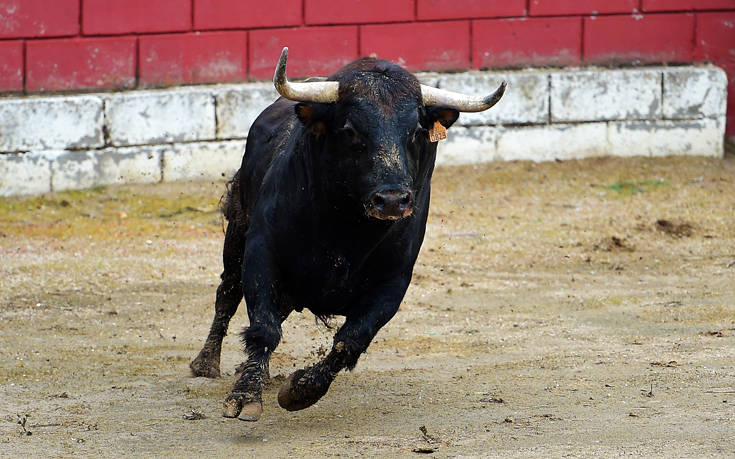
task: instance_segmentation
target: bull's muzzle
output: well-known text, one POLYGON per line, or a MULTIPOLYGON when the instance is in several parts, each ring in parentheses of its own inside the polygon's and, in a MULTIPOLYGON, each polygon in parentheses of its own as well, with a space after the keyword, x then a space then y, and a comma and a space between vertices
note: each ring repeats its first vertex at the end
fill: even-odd
POLYGON ((374 193, 370 198, 366 206, 366 212, 368 216, 383 220, 396 220, 410 216, 413 211, 413 194, 411 191, 397 190, 388 190, 374 193))

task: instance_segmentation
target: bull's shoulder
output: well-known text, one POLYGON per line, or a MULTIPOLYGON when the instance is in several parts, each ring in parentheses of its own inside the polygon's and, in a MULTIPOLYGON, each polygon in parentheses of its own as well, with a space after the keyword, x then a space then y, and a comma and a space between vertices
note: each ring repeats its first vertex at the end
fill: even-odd
POLYGON ((291 159, 294 155, 294 146, 297 138, 302 132, 302 126, 294 112, 294 102, 280 98, 262 112, 251 127, 246 143, 246 148, 241 167, 241 191, 243 203, 248 213, 266 213, 277 203, 277 199, 286 196, 292 199, 288 186, 293 186, 293 179, 297 174, 289 170, 293 165, 291 159), (290 180, 283 180, 286 175, 290 180))
POLYGON ((247 140, 243 167, 249 169, 263 167, 268 167, 274 158, 285 151, 292 143, 293 136, 298 134, 300 125, 295 115, 292 101, 280 98, 264 110, 251 126, 247 140))
POLYGON ((250 129, 248 136, 248 140, 254 137, 259 140, 267 140, 278 136, 286 127, 293 126, 297 120, 295 115, 294 108, 295 102, 286 99, 280 98, 265 109, 256 119, 250 129))
POLYGON ((268 170, 272 167, 275 159, 280 156, 289 156, 294 147, 295 140, 301 133, 302 127, 295 114, 293 107, 295 103, 286 99, 280 98, 265 109, 252 125, 248 135, 245 154, 242 167, 251 175, 255 175, 259 181, 263 179, 268 170))

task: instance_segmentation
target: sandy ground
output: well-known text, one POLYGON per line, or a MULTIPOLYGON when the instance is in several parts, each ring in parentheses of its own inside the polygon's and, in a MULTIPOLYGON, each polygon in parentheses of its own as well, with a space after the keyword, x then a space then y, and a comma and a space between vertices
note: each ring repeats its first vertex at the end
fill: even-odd
POLYGON ((257 424, 221 417, 222 402, 231 387, 233 370, 243 357, 236 334, 248 323, 242 305, 224 345, 221 379, 192 378, 188 368, 209 328, 220 267, 222 222, 216 209, 223 183, 194 183, 118 187, 0 201, 0 456, 246 456, 499 456, 735 456, 735 155, 724 158, 602 159, 539 164, 521 162, 442 168, 435 175, 431 219, 412 285, 398 315, 381 331, 354 371, 341 374, 321 402, 303 411, 289 414, 276 404, 277 383, 296 368, 314 362, 329 344, 334 331, 316 323, 311 313, 293 314, 284 325, 284 339, 270 363, 274 382, 264 391, 264 416, 257 424))

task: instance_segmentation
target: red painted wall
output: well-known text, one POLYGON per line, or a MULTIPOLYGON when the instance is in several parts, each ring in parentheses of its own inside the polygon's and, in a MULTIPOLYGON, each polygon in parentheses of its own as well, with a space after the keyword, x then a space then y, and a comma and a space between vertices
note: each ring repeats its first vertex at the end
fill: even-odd
POLYGON ((735 0, 248 0, 0 0, 0 93, 9 93, 146 87, 209 82, 231 82, 270 78, 282 45, 291 47, 290 76, 329 73, 358 56, 373 54, 399 62, 412 71, 502 67, 557 66, 596 64, 712 62, 727 70, 729 76, 728 135, 735 135, 735 0))

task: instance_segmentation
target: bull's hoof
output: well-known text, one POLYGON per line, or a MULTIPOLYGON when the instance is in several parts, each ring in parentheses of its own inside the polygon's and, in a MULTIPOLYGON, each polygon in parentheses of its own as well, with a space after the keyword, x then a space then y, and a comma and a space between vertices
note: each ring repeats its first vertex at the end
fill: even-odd
POLYGON ((240 413, 243 405, 242 398, 238 397, 234 397, 231 395, 227 397, 224 403, 223 415, 224 417, 233 418, 237 417, 240 413))
POLYGON ((243 405, 239 415, 237 416, 240 420, 253 422, 259 420, 263 411, 262 403, 257 401, 253 401, 243 405))
POLYGON ((262 402, 259 397, 252 396, 252 394, 239 392, 230 394, 224 402, 223 417, 233 418, 237 417, 238 419, 246 421, 258 421, 263 411, 262 402))
POLYGON ((192 361, 189 366, 194 376, 212 378, 220 378, 220 371, 219 360, 212 357, 208 350, 202 349, 196 358, 192 361))
POLYGON ((278 402, 281 407, 289 411, 296 411, 304 409, 316 403, 328 390, 330 384, 316 384, 312 381, 308 381, 304 376, 308 376, 305 370, 301 369, 293 373, 285 380, 280 389, 278 395, 278 402))

